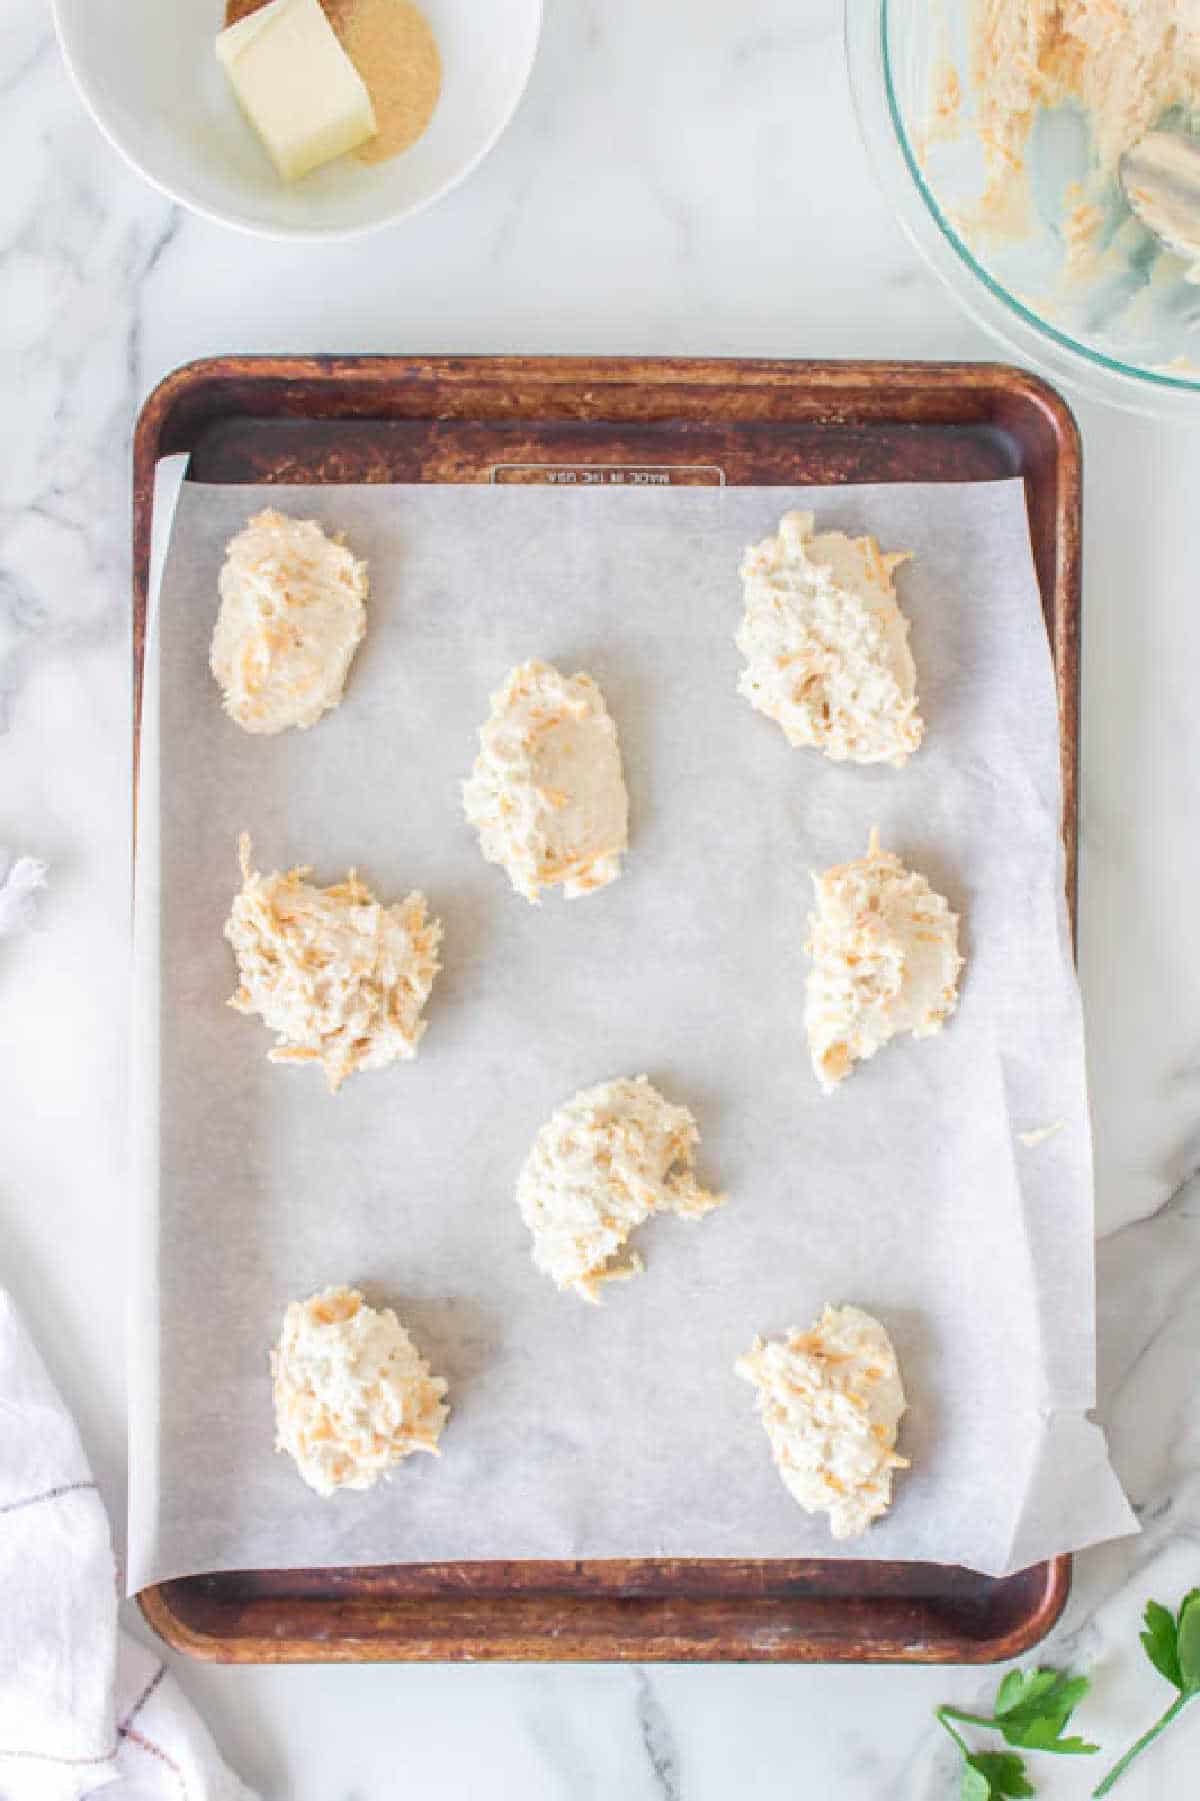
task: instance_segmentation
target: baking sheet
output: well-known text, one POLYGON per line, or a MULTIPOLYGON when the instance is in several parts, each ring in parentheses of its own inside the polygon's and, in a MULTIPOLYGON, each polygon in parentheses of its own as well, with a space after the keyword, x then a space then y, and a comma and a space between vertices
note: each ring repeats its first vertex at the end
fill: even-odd
POLYGON ((134 1309, 129 1587, 205 1570, 501 1558, 846 1556, 960 1562, 995 1575, 1136 1527, 1094 1425, 1091 1168, 1080 1016, 1063 899, 1057 723, 1053 683, 1019 480, 992 484, 775 488, 182 486, 149 656, 136 919, 139 1299, 134 1309), (898 581, 912 627, 927 742, 905 770, 842 768, 798 750, 736 695, 740 552, 794 505, 916 553, 898 581), (317 1071, 268 1065, 266 1029, 224 1007, 234 975, 222 928, 237 883, 236 836, 250 829, 260 868, 312 863, 325 883, 352 865, 387 899, 421 886, 445 925, 444 957, 418 1062, 352 1078, 335 1098, 317 1071), (481 857, 458 800, 491 691, 530 655, 595 675, 618 723, 631 799, 632 846, 623 880, 590 899, 529 907, 481 857), (524 1153, 551 1110, 585 1084, 641 1071, 698 1115, 701 1179, 728 1190, 729 1205, 702 1221, 654 1220, 639 1235, 648 1270, 591 1308, 537 1274, 512 1194, 524 1153), (872 826, 961 911, 967 963, 959 1012, 940 1039, 893 1045, 827 1098, 812 1079, 801 1023, 810 871, 862 853, 872 826), (251 738, 224 717, 206 662, 225 542, 265 503, 341 529, 371 567, 370 623, 341 707, 308 733, 251 738), (342 1280, 395 1307, 451 1391, 441 1459, 412 1458, 375 1491, 320 1500, 274 1450, 267 1353, 287 1300, 342 1280), (910 1401, 894 1510, 862 1539, 838 1545, 786 1495, 734 1359, 755 1336, 809 1323, 827 1300, 864 1305, 893 1333, 910 1401), (1061 1120, 1064 1128, 1031 1149, 1016 1134, 1061 1120))

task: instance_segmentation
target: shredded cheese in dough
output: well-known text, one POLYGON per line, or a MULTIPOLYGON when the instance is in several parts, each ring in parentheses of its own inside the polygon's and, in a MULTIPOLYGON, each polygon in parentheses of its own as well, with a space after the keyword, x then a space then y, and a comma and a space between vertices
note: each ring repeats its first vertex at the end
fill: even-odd
POLYGON ((963 963, 957 947, 958 918, 921 875, 906 870, 897 856, 880 850, 877 832, 872 832, 867 856, 814 877, 818 912, 810 917, 811 936, 806 947, 813 960, 807 984, 805 1019, 814 1072, 827 1093, 850 1072, 855 1062, 873 1056, 881 1046, 901 1031, 920 1038, 938 1032, 957 1004, 957 982, 963 963))
POLYGON ((722 1203, 724 1196, 701 1189, 692 1170, 693 1151, 700 1134, 688 1108, 669 1104, 644 1076, 620 1079, 585 1090, 557 1110, 539 1132, 519 1177, 516 1202, 533 1236, 533 1262, 562 1289, 570 1288, 586 1300, 598 1302, 600 1283, 633 1275, 644 1267, 636 1254, 620 1257, 630 1233, 655 1212, 672 1212, 686 1219, 697 1219, 722 1203))
POLYGON ((759 711, 777 723, 793 746, 817 748, 832 760, 903 765, 922 742, 924 725, 917 712, 916 673, 908 642, 909 626, 896 601, 892 575, 909 553, 882 553, 874 537, 851 538, 840 532, 814 534, 812 513, 795 511, 782 517, 778 533, 747 549, 741 568, 746 611, 735 640, 747 664, 738 681, 739 692, 759 711))
POLYGON ((323 889, 309 884, 307 866, 266 876, 252 869, 250 838, 243 834, 238 845, 244 885, 235 899, 224 932, 236 955, 239 983, 228 1004, 245 1014, 257 1014, 279 1037, 269 1056, 272 1062, 320 1062, 333 1092, 349 1074, 414 1058, 426 1024, 421 1015, 439 968, 440 922, 428 916, 426 898, 416 890, 396 905, 383 906, 352 869, 344 881, 323 889))
POLYGON ((366 1490, 414 1451, 438 1454, 438 1441, 450 1409, 444 1404, 447 1382, 433 1376, 392 1309, 372 1309, 357 1290, 333 1287, 287 1307, 280 1339, 271 1352, 277 1450, 289 1452, 307 1484, 324 1497, 340 1489, 366 1490))
POLYGON ((210 653, 211 670, 222 688, 226 712, 249 733, 274 734, 290 727, 307 728, 339 703, 353 655, 366 630, 367 567, 341 543, 328 537, 316 521, 298 521, 270 508, 254 516, 230 543, 219 580, 220 606, 210 653))
POLYGON ((512 669, 502 689, 491 697, 491 714, 480 731, 480 752, 462 794, 466 818, 478 830, 483 857, 505 867, 515 891, 537 904, 542 888, 560 884, 569 899, 593 892, 621 876, 620 858, 628 846, 628 806, 616 729, 598 685, 584 672, 568 678, 545 662, 531 661, 512 669))
POLYGON ((876 1319, 856 1307, 826 1307, 820 1319, 806 1333, 794 1329, 778 1340, 756 1339, 751 1351, 736 1362, 736 1372, 756 1387, 758 1412, 767 1433, 775 1463, 788 1490, 805 1512, 827 1511, 834 1539, 860 1536, 891 1505, 893 1471, 908 1467, 908 1460, 895 1453, 898 1426, 906 1406, 897 1360, 886 1330, 876 1319))

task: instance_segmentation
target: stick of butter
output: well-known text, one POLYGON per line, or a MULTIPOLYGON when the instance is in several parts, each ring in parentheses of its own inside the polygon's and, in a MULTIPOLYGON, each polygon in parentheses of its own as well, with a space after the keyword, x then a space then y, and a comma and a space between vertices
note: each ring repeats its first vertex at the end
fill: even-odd
POLYGON ((272 0, 218 34, 215 53, 226 70, 239 103, 264 144, 284 180, 292 181, 354 148, 376 134, 377 125, 368 90, 334 32, 318 0, 272 0))

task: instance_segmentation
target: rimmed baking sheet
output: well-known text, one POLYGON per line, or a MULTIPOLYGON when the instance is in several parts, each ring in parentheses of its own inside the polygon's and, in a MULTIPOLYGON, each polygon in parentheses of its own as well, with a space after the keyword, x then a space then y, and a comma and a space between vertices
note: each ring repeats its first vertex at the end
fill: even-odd
POLYGON ((165 972, 138 1044, 161 1084, 156 1192, 145 1197, 155 1246, 141 1366, 157 1376, 135 1400, 131 1588, 196 1570, 507 1558, 707 1557, 936 1559, 1001 1572, 1130 1526, 1098 1433, 1084 1421, 1092 1384, 1091 1199, 1081 1041, 1063 897, 1056 700, 1019 482, 808 489, 409 486, 250 490, 185 483, 159 616, 160 738, 158 832, 142 809, 141 868, 161 870, 162 916, 139 906, 138 957, 165 972), (355 1080, 334 1100, 314 1074, 268 1067, 262 1029, 224 1009, 232 968, 219 932, 235 883, 234 838, 245 827, 266 867, 311 860, 326 881, 354 862, 383 894, 421 885, 446 924, 445 964, 417 1065, 355 1080), (916 553, 900 584, 913 629, 929 741, 906 771, 838 769, 796 751, 735 695, 738 555, 792 503, 916 553), (634 809, 628 875, 602 896, 529 910, 479 857, 456 800, 488 694, 511 663, 534 653, 593 671, 620 725, 634 809), (510 1190, 541 1119, 580 1084, 643 1069, 698 1113, 704 1172, 731 1192, 728 1208, 697 1226, 657 1221, 645 1236, 648 1272, 591 1311, 535 1274, 510 1190), (940 1041, 894 1048, 827 1101, 808 1072, 800 1022, 809 870, 860 853, 873 823, 963 911, 969 962, 960 1015, 940 1041), (344 1278, 397 1305, 453 1391, 443 1460, 410 1464, 374 1493, 321 1503, 272 1452, 265 1353, 287 1298, 344 1278), (264 499, 342 529, 372 565, 371 627, 341 709, 308 734, 248 739, 222 716, 206 665, 217 569, 227 539, 264 499), (895 1334, 911 1397, 902 1446, 914 1461, 888 1522, 839 1548, 785 1496, 732 1361, 754 1333, 806 1322, 826 1299, 852 1299, 877 1311, 895 1334), (1027 1150, 1016 1133, 1062 1119, 1054 1138, 1027 1150))

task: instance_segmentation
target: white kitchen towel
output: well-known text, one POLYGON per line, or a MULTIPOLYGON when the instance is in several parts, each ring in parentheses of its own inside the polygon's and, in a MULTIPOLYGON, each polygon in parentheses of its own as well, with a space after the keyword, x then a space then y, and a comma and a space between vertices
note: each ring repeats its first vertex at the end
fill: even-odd
POLYGON ((46 865, 32 858, 22 857, 13 860, 5 850, 0 849, 0 937, 29 924, 33 916, 35 892, 46 885, 46 865))
POLYGON ((255 1801, 223 1764, 206 1730, 157 1656, 117 1629, 118 1590, 109 1524, 78 1435, 7 1293, 0 1287, 0 1801, 76 1801, 103 1788, 106 1801, 255 1801))

